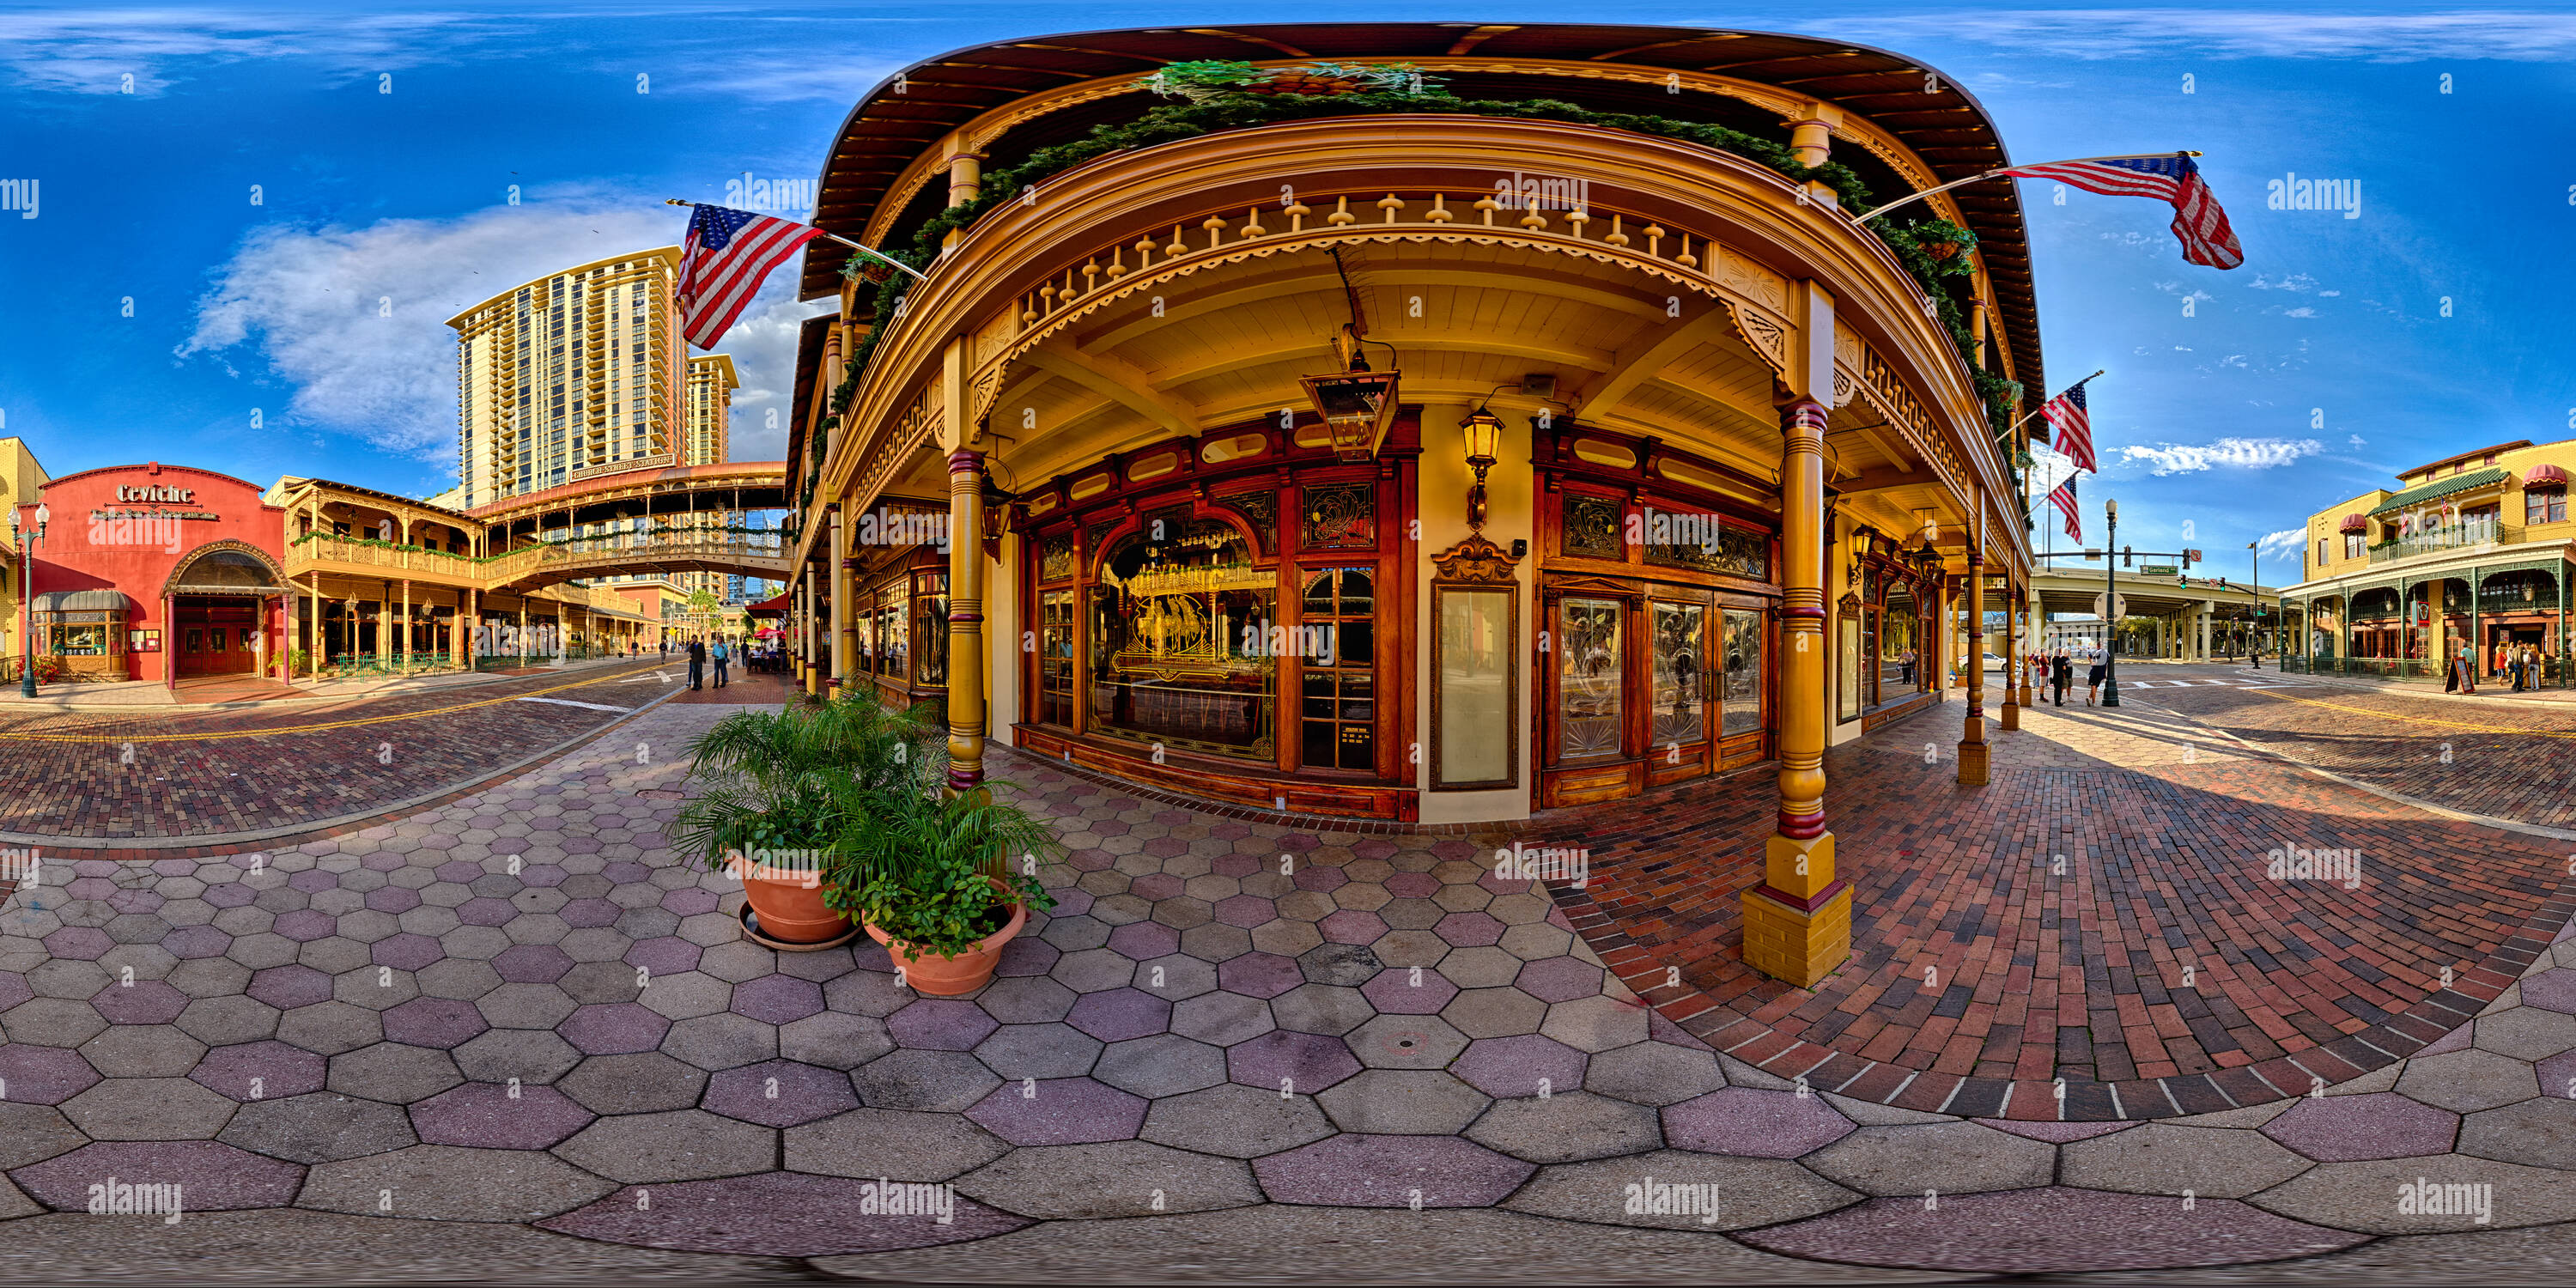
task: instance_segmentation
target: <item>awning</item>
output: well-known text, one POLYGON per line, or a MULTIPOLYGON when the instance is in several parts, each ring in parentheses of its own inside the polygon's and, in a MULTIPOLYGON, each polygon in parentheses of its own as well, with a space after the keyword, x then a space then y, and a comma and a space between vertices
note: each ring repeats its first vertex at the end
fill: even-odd
POLYGON ((2543 464, 2526 471, 2523 484, 2526 489, 2566 489, 2568 482, 2567 472, 2556 464, 2543 464))
POLYGON ((2366 533, 2368 529, 2368 521, 2365 515, 2356 513, 2346 515, 2341 523, 2340 532, 2344 534, 2366 533))
POLYGON ((131 609, 131 600, 118 590, 100 588, 87 590, 43 592, 34 597, 32 609, 37 612, 83 612, 106 611, 124 612, 131 609))
POLYGON ((2488 467, 2456 475, 2397 494, 2384 501, 2370 513, 2374 517, 2408 509, 2429 501, 2501 483, 2507 478, 2507 472, 2499 467, 2488 467))
POLYGON ((792 592, 784 592, 770 599, 747 605, 743 610, 747 615, 758 616, 781 616, 792 609, 792 592))

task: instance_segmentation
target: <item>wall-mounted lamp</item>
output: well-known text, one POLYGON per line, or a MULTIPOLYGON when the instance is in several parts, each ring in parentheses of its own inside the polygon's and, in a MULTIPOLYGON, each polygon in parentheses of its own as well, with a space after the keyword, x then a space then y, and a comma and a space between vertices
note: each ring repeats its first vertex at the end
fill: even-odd
POLYGON ((1472 469, 1475 477, 1467 496, 1467 520, 1472 530, 1480 533, 1488 517, 1487 472, 1498 460, 1498 452, 1503 430, 1500 420, 1484 407, 1478 407, 1462 424, 1466 464, 1472 469))

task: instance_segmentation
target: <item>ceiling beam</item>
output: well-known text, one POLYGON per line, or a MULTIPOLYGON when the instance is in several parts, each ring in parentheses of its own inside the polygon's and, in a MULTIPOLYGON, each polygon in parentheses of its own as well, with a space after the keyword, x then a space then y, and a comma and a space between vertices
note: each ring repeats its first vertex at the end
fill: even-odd
POLYGON ((1201 418, 1196 408, 1167 394, 1143 370, 1110 355, 1079 354, 1041 347, 1024 352, 1017 360, 1052 374, 1123 406, 1174 435, 1197 434, 1201 418))
POLYGON ((1728 309, 1722 304, 1712 304, 1699 314, 1634 351, 1614 355, 1613 365, 1572 401, 1586 415, 1597 419, 1610 414, 1648 381, 1654 379, 1662 369, 1702 343, 1719 343, 1733 327, 1728 309))

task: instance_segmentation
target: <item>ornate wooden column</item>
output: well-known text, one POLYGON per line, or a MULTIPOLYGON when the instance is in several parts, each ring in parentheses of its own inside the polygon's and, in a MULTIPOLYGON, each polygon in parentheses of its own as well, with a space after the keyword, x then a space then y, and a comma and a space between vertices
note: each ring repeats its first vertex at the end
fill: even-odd
MULTIPOLYGON (((2034 649, 2043 646, 2044 618, 2035 588, 2026 587, 2016 598, 2022 610, 2024 622, 2034 649)), ((2025 664, 2017 674, 2007 677, 2007 685, 2017 686, 2018 706, 2027 709, 2034 705, 2033 687, 2029 683, 2028 669, 2025 664)), ((2110 622, 2105 624, 2105 646, 2107 650, 2112 631, 2110 622)))
POLYGON ((2019 730, 2020 709, 2016 676, 2020 665, 2020 656, 2018 648, 2019 623, 2022 598, 2011 585, 2008 577, 2004 592, 2006 598, 2003 657, 2004 665, 2001 675, 2003 700, 2000 712, 1999 727, 2005 730, 2019 730))
MULTIPOLYGON (((1743 958, 1748 965, 1771 976, 1806 988, 1836 970, 1850 954, 1850 886, 1836 876, 1834 836, 1826 829, 1823 806, 1828 705, 1822 448, 1827 409, 1813 398, 1794 396, 1782 405, 1782 580, 1778 808, 1775 834, 1765 842, 1765 881, 1743 895, 1743 958)), ((1830 313, 1823 318, 1824 336, 1831 343, 1830 313)))
POLYGON ((954 796, 981 791, 987 708, 987 684, 984 633, 981 536, 983 521, 982 475, 978 451, 962 447, 948 453, 950 493, 949 538, 949 640, 947 697, 950 762, 947 787, 954 796))
POLYGON ((1962 785, 1981 786, 1988 782, 1990 748, 1986 742, 1983 703, 1984 608, 1983 577, 1985 536, 1981 498, 1972 492, 1970 499, 1978 514, 1968 550, 1965 589, 1967 623, 1965 657, 1967 706, 1958 753, 1957 781, 1962 785))
POLYGON ((855 599, 849 544, 850 528, 843 521, 840 506, 837 502, 827 506, 830 527, 828 572, 831 588, 830 666, 825 685, 826 696, 837 696, 849 681, 856 651, 853 644, 854 626, 850 615, 855 599))

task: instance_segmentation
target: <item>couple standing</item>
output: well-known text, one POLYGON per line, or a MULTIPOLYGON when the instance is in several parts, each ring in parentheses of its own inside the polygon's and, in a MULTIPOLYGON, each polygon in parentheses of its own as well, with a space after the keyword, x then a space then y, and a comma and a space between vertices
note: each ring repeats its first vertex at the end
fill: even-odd
POLYGON ((720 637, 714 641, 711 649, 703 637, 692 637, 687 647, 690 689, 701 690, 705 664, 711 656, 715 667, 715 688, 726 687, 729 682, 728 667, 731 655, 728 645, 720 637))

